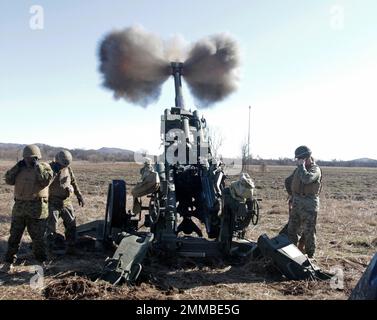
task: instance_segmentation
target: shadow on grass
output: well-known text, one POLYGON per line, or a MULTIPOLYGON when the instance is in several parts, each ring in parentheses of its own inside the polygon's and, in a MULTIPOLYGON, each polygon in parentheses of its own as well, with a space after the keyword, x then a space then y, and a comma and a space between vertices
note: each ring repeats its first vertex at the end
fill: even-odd
POLYGON ((0 273, 0 285, 3 286, 17 286, 22 285, 29 284, 35 274, 30 266, 30 272, 26 271, 15 272, 9 273, 0 273))
POLYGON ((243 260, 223 260, 219 258, 215 259, 205 259, 183 258, 178 257, 167 260, 163 260, 154 257, 147 260, 138 283, 145 282, 155 285, 160 290, 165 291, 174 288, 185 290, 201 286, 211 286, 221 284, 252 283, 265 283, 282 281, 285 279, 269 260, 265 259, 253 260, 251 258, 243 260))

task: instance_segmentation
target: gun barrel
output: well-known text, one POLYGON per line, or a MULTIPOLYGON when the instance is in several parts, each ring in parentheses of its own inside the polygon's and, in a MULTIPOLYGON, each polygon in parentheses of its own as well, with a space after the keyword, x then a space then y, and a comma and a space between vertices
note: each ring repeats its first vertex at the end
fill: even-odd
POLYGON ((181 80, 183 68, 183 63, 179 62, 172 62, 171 65, 172 70, 172 74, 174 78, 175 88, 175 107, 183 109, 185 109, 182 91, 182 80, 181 80))

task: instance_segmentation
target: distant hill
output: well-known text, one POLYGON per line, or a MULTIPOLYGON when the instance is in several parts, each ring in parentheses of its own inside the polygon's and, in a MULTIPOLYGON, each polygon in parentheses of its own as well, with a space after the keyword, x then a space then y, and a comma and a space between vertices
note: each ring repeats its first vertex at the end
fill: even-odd
POLYGON ((368 158, 358 158, 360 159, 356 159, 348 161, 335 160, 331 161, 318 161, 318 164, 325 166, 329 166, 348 167, 377 167, 377 160, 368 158))
POLYGON ((133 156, 133 151, 127 150, 126 149, 114 148, 103 147, 97 150, 96 151, 102 154, 119 154, 128 155, 132 154, 133 156))
MULTIPOLYGON (((82 149, 68 149, 71 152, 75 160, 81 160, 95 162, 111 161, 122 162, 130 162, 134 161, 134 152, 126 149, 106 147, 101 147, 103 148, 86 150, 82 149)), ((349 161, 335 160, 329 161, 319 160, 315 161, 321 166, 340 167, 377 167, 377 160, 368 158, 360 158, 349 161)), ((22 158, 22 150, 26 144, 0 143, 0 160, 16 160, 22 158)), ((250 164, 257 165, 265 164, 268 165, 287 165, 291 166, 296 164, 291 158, 267 159, 259 159, 252 159, 250 164)), ((44 160, 52 160, 58 151, 65 148, 36 143, 41 149, 44 160)), ((224 159, 228 162, 232 162, 232 159, 224 159)))
MULTIPOLYGON (((121 161, 126 162, 133 161, 134 157, 134 152, 129 150, 117 148, 110 148, 104 147, 97 150, 91 149, 92 150, 76 149, 70 149, 59 147, 51 146, 44 144, 36 143, 40 148, 42 153, 43 159, 48 160, 52 160, 55 156, 58 151, 62 149, 66 149, 71 152, 75 160, 81 160, 94 162, 109 161, 121 161)), ((22 158, 22 151, 26 144, 0 143, 0 159, 5 160, 16 160, 22 158)))
POLYGON ((350 162, 361 163, 377 163, 377 160, 368 158, 360 158, 358 159, 353 160, 350 162))

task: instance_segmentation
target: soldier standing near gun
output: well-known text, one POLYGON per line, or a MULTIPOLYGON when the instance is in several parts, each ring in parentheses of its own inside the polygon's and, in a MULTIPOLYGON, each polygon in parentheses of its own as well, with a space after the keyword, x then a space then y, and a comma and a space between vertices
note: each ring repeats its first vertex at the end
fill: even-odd
POLYGON ((319 167, 311 156, 311 150, 306 146, 300 146, 295 151, 295 157, 297 160, 297 167, 292 175, 291 189, 292 191, 292 209, 289 217, 288 228, 288 237, 293 244, 297 245, 300 228, 302 228, 302 236, 304 239, 305 251, 309 258, 314 257, 315 245, 316 222, 319 209, 319 195, 321 188, 322 173, 319 167))
POLYGON ((32 240, 32 248, 35 258, 41 263, 46 260, 46 256, 44 238, 45 224, 48 213, 48 186, 52 179, 53 173, 49 164, 38 161, 42 158, 39 147, 35 145, 28 145, 23 150, 23 160, 19 161, 16 165, 6 172, 5 179, 6 183, 14 186, 14 198, 15 202, 13 207, 9 241, 8 242, 8 248, 5 257, 5 268, 10 267, 16 260, 20 242, 26 227, 32 240))
POLYGON ((62 218, 65 229, 65 236, 67 244, 66 254, 75 254, 76 228, 76 220, 71 200, 71 196, 74 192, 80 206, 84 207, 84 201, 78 186, 72 169, 70 165, 72 162, 72 154, 64 149, 56 154, 55 161, 51 162, 50 165, 54 173, 54 177, 49 189, 49 214, 47 222, 46 238, 50 249, 52 250, 56 236, 56 231, 59 219, 62 218))
MULTIPOLYGON (((287 203, 288 201, 288 208, 289 216, 291 215, 293 203, 292 183, 293 178, 293 174, 290 175, 290 176, 285 179, 285 188, 288 194, 287 203)), ((305 237, 300 232, 300 238, 297 246, 300 251, 305 252, 305 247, 304 249, 305 243, 305 237)), ((288 237, 288 221, 286 224, 279 233, 280 234, 287 235, 288 237)))

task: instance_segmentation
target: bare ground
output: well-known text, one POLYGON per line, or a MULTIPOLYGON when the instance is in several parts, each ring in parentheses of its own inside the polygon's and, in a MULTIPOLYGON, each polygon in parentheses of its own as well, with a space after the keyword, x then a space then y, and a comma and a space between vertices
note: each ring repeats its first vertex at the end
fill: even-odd
MULTIPOLYGON (((92 239, 84 238, 79 241, 79 253, 75 256, 57 256, 50 261, 45 271, 44 289, 34 289, 30 287, 30 280, 34 280, 31 266, 35 264, 30 248, 30 238, 25 234, 19 254, 19 262, 10 275, 0 274, 0 299, 291 299, 347 299, 349 295, 377 249, 377 169, 343 168, 323 168, 324 176, 324 186, 321 196, 321 209, 317 224, 318 247, 316 254, 316 264, 326 271, 342 270, 344 277, 344 287, 336 289, 330 282, 288 281, 278 273, 269 261, 227 261, 219 259, 194 260, 186 258, 164 259, 157 257, 149 257, 137 285, 133 287, 114 287, 103 281, 95 280, 102 268, 105 255, 94 251, 92 239)), ((129 191, 138 179, 138 165, 123 163, 102 163, 98 164, 79 162, 74 164, 76 175, 86 199, 86 205, 83 209, 76 206, 78 225, 104 216, 108 183, 113 179, 126 179, 129 191)), ((247 232, 247 237, 255 242, 260 234, 266 233, 270 236, 275 236, 287 221, 286 195, 283 186, 284 178, 294 169, 286 167, 268 167, 266 172, 262 172, 256 167, 251 171, 257 186, 258 197, 262 198, 261 218, 258 226, 250 226, 247 232)), ((0 256, 5 253, 10 224, 10 217, 13 200, 13 189, 1 180, 0 185, 0 256)), ((13 164, 2 160, 0 164, 0 177, 13 164)))

